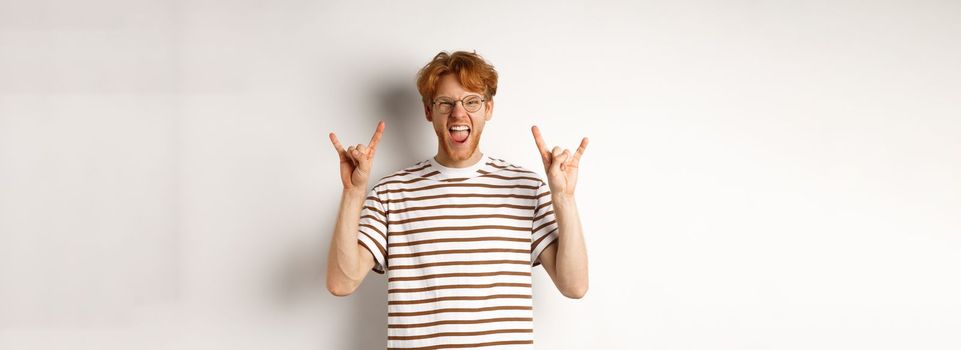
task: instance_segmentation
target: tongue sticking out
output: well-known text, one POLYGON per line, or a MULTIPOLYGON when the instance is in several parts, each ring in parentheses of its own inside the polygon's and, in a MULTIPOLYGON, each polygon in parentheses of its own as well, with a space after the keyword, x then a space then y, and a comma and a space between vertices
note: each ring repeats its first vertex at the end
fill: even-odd
POLYGON ((451 136, 453 140, 460 143, 460 142, 464 142, 468 137, 469 133, 469 131, 451 131, 451 136))

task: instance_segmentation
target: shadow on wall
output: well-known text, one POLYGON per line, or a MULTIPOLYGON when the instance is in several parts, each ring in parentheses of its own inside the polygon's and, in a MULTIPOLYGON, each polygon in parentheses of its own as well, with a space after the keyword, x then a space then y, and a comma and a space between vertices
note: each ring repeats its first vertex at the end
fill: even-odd
MULTIPOLYGON (((325 272, 332 228, 336 219, 334 213, 323 219, 319 230, 311 230, 316 236, 306 241, 292 242, 277 274, 274 297, 278 307, 293 313, 293 309, 309 305, 320 306, 317 308, 309 307, 309 312, 324 318, 321 324, 345 323, 346 333, 336 335, 339 339, 332 339, 317 346, 322 349, 332 345, 339 349, 362 350, 385 348, 387 336, 386 312, 387 308, 386 277, 371 271, 354 293, 345 297, 337 297, 328 293, 325 284, 325 272), (322 302, 314 303, 318 298, 322 302)), ((315 319, 308 316, 307 320, 315 319)))
MULTIPOLYGON (((336 219, 339 196, 331 196, 325 207, 335 210, 323 215, 316 230, 316 239, 312 238, 308 244, 297 243, 286 258, 277 282, 278 299, 287 307, 305 299, 323 298, 325 303, 339 303, 334 307, 324 309, 331 310, 346 310, 346 315, 323 312, 327 322, 343 322, 350 325, 340 339, 334 340, 328 344, 344 344, 343 349, 359 350, 382 349, 387 346, 387 289, 386 276, 371 271, 355 292, 347 297, 333 297, 328 293, 324 284, 327 256, 332 232, 336 219), (324 296, 311 295, 319 290, 324 296)), ((372 79, 366 93, 371 101, 376 101, 375 111, 377 115, 350 119, 358 120, 358 128, 372 131, 379 120, 384 120, 387 126, 376 157, 374 175, 370 180, 369 189, 379 178, 378 173, 386 175, 424 159, 422 151, 434 149, 433 142, 424 142, 424 132, 429 129, 429 124, 424 118, 419 95, 411 77, 393 71, 390 76, 382 76, 372 79)), ((337 193, 340 189, 338 183, 326 184, 323 193, 337 193)), ((336 159, 332 159, 330 171, 336 173, 336 159)))
POLYGON ((350 337, 348 349, 357 350, 382 349, 387 347, 387 285, 385 276, 370 272, 361 285, 350 297, 351 309, 353 313, 353 325, 349 331, 350 337))
MULTIPOLYGON (((395 77, 379 84, 373 89, 375 94, 374 99, 379 102, 377 112, 386 122, 385 137, 389 133, 396 141, 389 143, 392 147, 390 156, 398 158, 390 162, 383 162, 384 159, 380 159, 381 169, 389 169, 383 167, 385 163, 392 163, 397 167, 405 167, 424 159, 422 152, 425 148, 429 151, 433 149, 430 145, 436 145, 436 140, 430 139, 430 142, 424 142, 424 130, 432 130, 424 115, 420 96, 416 89, 414 78, 402 79, 395 77)), ((387 171, 385 175, 401 169, 400 168, 387 171)), ((375 126, 378 119, 375 118, 370 124, 375 126)), ((433 131, 429 132, 433 135, 433 131)))
MULTIPOLYGON (((375 159, 375 166, 379 165, 384 176, 398 170, 393 168, 407 166, 419 160, 418 142, 410 142, 420 139, 419 134, 425 126, 418 122, 418 115, 411 115, 421 107, 420 98, 411 79, 402 79, 395 77, 387 77, 370 89, 372 100, 378 101, 377 107, 378 116, 371 118, 368 125, 376 125, 377 120, 384 119, 386 126, 382 146, 390 145, 390 152, 377 151, 379 159, 375 159), (385 155, 392 157, 391 161, 385 161, 385 155), (394 140, 389 142, 387 134, 394 140)), ((351 296, 351 310, 353 310, 353 326, 350 332, 352 336, 348 348, 354 350, 363 350, 385 348, 387 344, 387 290, 386 275, 369 272, 363 283, 351 296)), ((370 187, 378 180, 371 178, 370 187)))

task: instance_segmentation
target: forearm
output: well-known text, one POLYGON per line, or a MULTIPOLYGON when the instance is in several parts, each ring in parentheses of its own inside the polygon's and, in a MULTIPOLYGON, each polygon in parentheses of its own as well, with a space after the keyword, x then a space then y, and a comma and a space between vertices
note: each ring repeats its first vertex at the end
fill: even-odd
POLYGON ((560 287, 576 295, 582 295, 586 292, 588 285, 588 266, 586 247, 581 222, 574 198, 555 196, 552 203, 558 225, 557 252, 555 256, 555 263, 558 280, 560 287))
POLYGON ((360 248, 358 244, 358 232, 360 216, 366 196, 365 189, 353 191, 347 190, 342 191, 340 206, 328 256, 327 277, 328 288, 332 290, 336 289, 341 291, 350 292, 362 281, 367 273, 362 265, 360 248))

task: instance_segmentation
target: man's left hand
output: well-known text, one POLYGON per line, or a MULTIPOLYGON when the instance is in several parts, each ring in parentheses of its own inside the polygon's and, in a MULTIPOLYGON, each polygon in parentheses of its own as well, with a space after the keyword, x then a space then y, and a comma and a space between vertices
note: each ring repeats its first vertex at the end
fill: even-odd
POLYGON ((542 159, 550 188, 552 193, 552 197, 562 197, 571 199, 573 198, 577 177, 579 160, 585 150, 589 140, 585 136, 572 156, 568 149, 563 149, 557 146, 550 150, 547 149, 537 126, 532 126, 532 133, 542 159))

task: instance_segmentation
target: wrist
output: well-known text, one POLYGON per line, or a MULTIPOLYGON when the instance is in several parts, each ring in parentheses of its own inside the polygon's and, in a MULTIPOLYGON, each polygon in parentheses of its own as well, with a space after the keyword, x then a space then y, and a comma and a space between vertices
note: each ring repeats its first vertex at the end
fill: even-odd
POLYGON ((366 185, 362 186, 357 186, 349 189, 345 188, 342 193, 342 197, 357 198, 365 198, 367 193, 366 185))
POLYGON ((558 194, 556 195, 552 195, 552 205, 556 207, 561 206, 561 207, 566 206, 575 206, 575 199, 573 194, 558 194))

